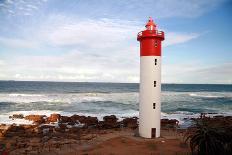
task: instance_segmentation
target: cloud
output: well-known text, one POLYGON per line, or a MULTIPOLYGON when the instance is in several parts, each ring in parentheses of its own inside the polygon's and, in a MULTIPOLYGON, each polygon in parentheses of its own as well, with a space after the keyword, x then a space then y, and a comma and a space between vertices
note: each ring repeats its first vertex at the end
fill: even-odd
POLYGON ((18 39, 6 38, 0 37, 0 45, 5 46, 9 48, 25 48, 23 49, 27 48, 25 49, 31 48, 35 48, 39 47, 38 43, 36 41, 30 40, 18 39))
MULTIPOLYGON (((22 56, 8 60, 0 60, 0 79, 27 80, 56 81, 76 81, 99 82, 139 82, 139 56, 134 61, 134 58, 129 59, 121 57, 115 56, 109 57, 102 55, 95 56, 91 54, 87 55, 79 51, 72 51, 65 54, 53 56, 22 56)), ((162 83, 205 83, 232 84, 232 73, 231 69, 232 67, 232 63, 227 63, 216 65, 207 65, 202 62, 190 61, 186 62, 171 64, 164 63, 162 73, 162 83)))
POLYGON ((168 46, 177 44, 184 43, 197 38, 201 35, 200 34, 194 33, 183 33, 171 32, 167 32, 166 34, 165 43, 164 41, 164 46, 168 46))
MULTIPOLYGON (((62 12, 48 12, 45 17, 40 14, 42 16, 35 16, 36 20, 29 22, 25 18, 21 18, 25 25, 19 25, 17 31, 21 34, 7 37, 0 37, 0 44, 10 49, 31 49, 40 48, 41 46, 46 47, 44 52, 36 52, 29 56, 26 56, 22 53, 18 56, 11 55, 9 59, 4 59, 0 65, 0 79, 26 80, 77 81, 120 82, 139 82, 139 44, 136 39, 138 32, 144 29, 144 23, 128 20, 123 17, 121 20, 117 20, 119 15, 126 16, 126 13, 135 15, 136 18, 126 18, 135 20, 140 12, 142 17, 152 14, 159 18, 170 17, 185 17, 187 18, 199 16, 219 5, 223 1, 218 1, 212 4, 207 0, 203 2, 197 1, 169 1, 163 0, 161 1, 148 1, 144 3, 140 1, 120 1, 120 4, 128 3, 134 5, 123 5, 119 8, 109 7, 117 2, 111 1, 101 1, 102 9, 93 9, 89 12, 97 14, 99 10, 103 10, 101 13, 114 15, 114 18, 94 18, 91 16, 88 18, 80 18, 82 12, 69 12, 73 14, 81 13, 78 15, 68 15, 62 12), (54 50, 58 50, 64 54, 53 54, 54 50), (142 14, 147 7, 147 14, 142 14), (203 6, 209 4, 209 8, 203 6), (45 52, 46 56, 41 55, 45 52), (191 5, 194 8, 190 9, 191 5), (138 14, 133 11, 138 11, 138 14)), ((194 63, 190 64, 168 65, 164 64, 164 82, 184 82, 195 81, 195 78, 202 79, 211 73, 203 73, 202 68, 196 68, 194 63)), ((34 3, 20 0, 13 3, 8 3, 0 4, 0 6, 6 10, 11 10, 17 15, 25 15, 29 16, 33 15, 36 11, 40 11, 42 2, 34 3), (16 9, 12 10, 13 5, 17 5, 16 9)), ((164 46, 170 46, 188 42, 201 36, 201 32, 172 32, 167 29, 165 31, 166 38, 164 42, 164 46)), ((98 1, 92 6, 101 5, 98 1)), ((76 5, 71 8, 78 10, 76 5)), ((223 81, 223 74, 219 79, 223 81)), ((89 14, 85 10, 84 13, 89 14)))
MULTIPOLYGON (((0 38, 0 44, 1 44, 10 48, 36 48, 42 46, 48 45, 48 55, 44 56, 43 55, 39 56, 39 53, 28 56, 23 55, 15 57, 14 56, 7 60, 5 65, 0 67, 1 73, 5 76, 1 76, 1 79, 26 80, 64 81, 81 81, 116 82, 139 82, 139 43, 136 39, 138 32, 144 29, 138 22, 131 21, 104 19, 99 20, 87 19, 73 19, 73 18, 61 15, 50 15, 42 24, 34 27, 35 30, 32 39, 31 35, 25 36, 25 40, 18 39, 0 38), (49 49, 58 49, 63 50, 63 54, 55 55, 49 49)), ((168 32, 166 42, 167 42, 166 46, 169 46, 189 41, 199 36, 190 32, 190 34, 186 33, 168 32)))
MULTIPOLYGON (((42 28, 47 30, 38 32, 44 36, 41 37, 47 40, 45 41, 54 46, 82 46, 90 48, 107 48, 112 47, 116 48, 120 46, 124 46, 126 41, 134 44, 137 43, 136 39, 138 31, 144 30, 140 23, 133 21, 118 20, 106 19, 106 18, 99 20, 88 19, 76 21, 72 19, 62 16, 53 15, 49 19, 53 21, 51 24, 48 19, 47 23, 47 27, 42 28)), ((193 33, 173 32, 165 31, 166 38, 165 39, 164 46, 169 46, 173 45, 187 42, 191 40, 199 37, 201 35, 198 33, 193 33)), ((132 45, 126 44, 128 46, 132 45)))
POLYGON ((95 47, 98 48, 103 46, 106 47, 111 47, 117 44, 118 46, 120 42, 123 42, 136 37, 136 32, 138 31, 138 27, 135 26, 128 22, 124 21, 119 22, 115 22, 108 20, 105 19, 101 20, 92 20, 88 19, 90 20, 86 20, 70 24, 62 24, 58 26, 54 29, 48 34, 48 39, 52 44, 60 46, 67 45, 83 45, 91 47, 95 47))
POLYGON ((31 15, 36 11, 38 11, 42 4, 46 2, 47 1, 41 0, 32 1, 18 0, 7 0, 5 1, 0 1, 0 13, 2 12, 6 14, 7 15, 16 16, 23 15, 27 15, 25 16, 31 15))
POLYGON ((6 64, 0 66, 0 70, 3 75, 11 76, 11 79, 18 80, 41 80, 70 81, 83 81, 114 82, 138 82, 136 78, 138 77, 138 63, 130 62, 127 60, 117 56, 107 57, 103 55, 87 55, 81 52, 77 51, 73 51, 63 55, 55 56, 22 56, 8 60, 6 64))
POLYGON ((202 63, 202 62, 191 61, 189 62, 182 63, 176 64, 164 64, 163 67, 162 78, 163 76, 163 82, 168 83, 206 83, 211 84, 209 83, 222 84, 232 84, 232 72, 231 67, 232 69, 232 63, 227 63, 215 65, 207 65, 202 63))

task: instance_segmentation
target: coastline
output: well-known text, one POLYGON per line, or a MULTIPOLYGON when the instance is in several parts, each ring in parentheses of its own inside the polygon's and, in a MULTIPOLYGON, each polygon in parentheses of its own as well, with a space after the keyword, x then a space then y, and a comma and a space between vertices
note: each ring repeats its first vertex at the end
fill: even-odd
MULTIPOLYGON (((161 119, 161 137, 156 139, 146 139, 138 136, 138 117, 129 117, 119 120, 115 115, 104 116, 102 121, 96 117, 75 115, 69 116, 63 116, 59 114, 51 114, 50 116, 40 115, 30 115, 24 116, 21 114, 15 114, 10 117, 10 119, 18 119, 27 120, 33 122, 32 124, 13 124, 9 125, 3 124, 0 125, 0 144, 5 147, 5 151, 11 154, 55 154, 59 151, 59 154, 110 154, 110 150, 114 154, 128 154, 131 150, 136 154, 141 154, 141 150, 145 154, 165 152, 165 154, 171 154, 171 152, 182 153, 186 153, 190 152, 190 149, 184 141, 184 136, 188 129, 183 129, 178 125, 179 121, 174 119, 161 119), (162 145, 166 145, 170 149, 162 150, 162 145), (128 144, 128 147, 124 146, 128 144)), ((216 118, 222 120, 227 117, 232 120, 230 116, 215 116, 211 118, 216 118)))
MULTIPOLYGON (((95 117, 74 115, 70 116, 62 116, 59 114, 52 114, 48 117, 44 115, 30 115, 24 116, 20 114, 15 114, 10 117, 10 119, 24 119, 33 122, 32 124, 0 124, 0 143, 2 146, 4 145, 6 151, 11 154, 25 154, 29 153, 33 154, 52 154, 58 151, 64 152, 60 154, 68 154, 68 151, 75 152, 75 145, 79 150, 81 155, 84 149, 86 153, 86 146, 91 153, 92 148, 99 149, 98 145, 102 145, 109 142, 116 143, 121 142, 120 146, 127 142, 134 146, 134 142, 135 143, 142 141, 141 146, 151 145, 153 144, 147 144, 150 140, 143 141, 143 138, 138 137, 138 133, 137 129, 138 125, 137 117, 126 118, 119 120, 116 116, 112 115, 108 116, 104 116, 102 121, 100 121, 95 117), (73 145, 74 149, 66 148, 73 145)), ((167 126, 171 132, 175 128, 178 123, 178 120, 163 120, 162 127, 167 126)), ((127 151, 126 147, 124 151, 127 151)), ((144 151, 150 151, 149 149, 147 150, 144 151)), ((136 150, 136 146, 134 149, 136 150)))

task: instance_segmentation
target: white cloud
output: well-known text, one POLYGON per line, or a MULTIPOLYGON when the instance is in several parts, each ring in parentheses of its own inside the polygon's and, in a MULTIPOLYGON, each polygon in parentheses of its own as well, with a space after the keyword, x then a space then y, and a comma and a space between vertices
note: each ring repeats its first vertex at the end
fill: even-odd
POLYGON ((8 76, 1 76, 2 79, 8 78, 16 80, 44 80, 67 81, 88 81, 111 82, 134 82, 136 77, 138 77, 138 70, 139 66, 133 62, 129 63, 128 60, 122 58, 117 56, 108 57, 104 57, 104 55, 100 55, 96 57, 95 55, 90 55, 86 56, 83 52, 73 51, 63 55, 53 56, 23 56, 15 58, 8 60, 4 66, 0 66, 1 73, 8 76))
MULTIPOLYGON (((36 30, 31 40, 31 35, 25 40, 4 38, 0 38, 0 43, 8 47, 27 48, 36 48, 41 46, 39 45, 46 45, 52 48, 60 48, 64 50, 64 54, 60 55, 40 56, 23 56, 23 55, 9 59, 4 67, 0 67, 0 69, 5 76, 1 76, 2 79, 27 80, 38 80, 73 81, 89 81, 122 82, 139 82, 139 43, 136 39, 138 32, 145 29, 137 23, 132 21, 125 21, 105 19, 99 20, 92 20, 88 19, 84 20, 75 20, 66 16, 52 15, 40 26, 35 27, 36 30)), ((179 33, 170 32, 170 36, 167 32, 166 46, 169 46, 189 41, 199 35, 194 34, 179 33)))
MULTIPOLYGON (((43 31, 38 32, 43 35, 41 40, 46 40, 50 45, 55 46, 82 46, 90 48, 107 48, 112 47, 116 48, 125 46, 125 44, 128 46, 135 46, 128 44, 132 42, 133 44, 137 43, 136 41, 137 33, 144 29, 143 25, 139 25, 139 23, 133 21, 113 20, 108 19, 96 20, 92 20, 88 19, 84 20, 76 21, 63 16, 52 15, 46 23, 47 27, 42 27, 47 31, 41 30, 43 31), (51 19, 54 23, 49 23, 51 19)), ((200 36, 200 33, 193 33, 173 32, 165 31, 166 38, 165 36, 164 46, 169 46, 181 43, 187 42, 200 36)))
POLYGON ((163 67, 162 78, 163 76, 163 82, 168 83, 209 83, 228 84, 232 84, 232 72, 231 67, 232 69, 232 63, 227 63, 216 65, 218 66, 212 65, 207 65, 201 62, 191 61, 190 62, 171 64, 164 64, 163 67))
POLYGON ((166 38, 165 38, 166 40, 164 42, 164 46, 168 46, 178 44, 187 42, 193 39, 195 39, 199 37, 200 35, 201 34, 193 33, 183 33, 171 32, 167 32, 166 34, 166 38))
MULTIPOLYGON (((43 37, 48 39, 47 41, 51 44, 57 46, 75 45, 76 46, 82 45, 86 47, 95 48, 105 48, 118 46, 122 46, 121 42, 124 42, 129 41, 133 39, 136 40, 136 34, 139 30, 138 26, 134 25, 132 25, 136 23, 125 21, 115 21, 107 19, 98 20, 94 20, 86 19, 88 20, 83 20, 76 22, 72 22, 68 21, 65 23, 53 23, 52 30, 51 27, 47 28, 50 31, 46 32, 47 31, 43 32, 44 36, 43 37)), ((68 19, 63 19, 66 20, 68 19)))
POLYGON ((37 48, 39 46, 37 42, 32 40, 17 39, 7 38, 0 37, 0 45, 9 47, 10 48, 27 48, 25 49, 30 48, 37 48))

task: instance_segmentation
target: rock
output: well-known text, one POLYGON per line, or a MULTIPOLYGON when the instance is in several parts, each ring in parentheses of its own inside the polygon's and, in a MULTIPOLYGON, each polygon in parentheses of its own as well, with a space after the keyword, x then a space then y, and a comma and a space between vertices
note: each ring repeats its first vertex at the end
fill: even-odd
POLYGON ((83 122, 86 118, 86 116, 73 115, 70 117, 73 123, 79 122, 83 122))
POLYGON ((42 140, 41 140, 43 143, 48 141, 49 139, 49 137, 47 136, 42 137, 42 140))
POLYGON ((65 130, 67 127, 67 125, 65 124, 60 123, 59 126, 60 129, 65 130))
POLYGON ((26 118, 24 119, 32 121, 37 124, 41 124, 45 122, 44 116, 45 117, 47 116, 44 115, 29 115, 24 117, 26 118))
POLYGON ((98 124, 98 120, 97 117, 93 117, 89 116, 88 117, 84 116, 74 115, 72 116, 71 117, 72 123, 74 123, 74 124, 78 122, 79 123, 85 124, 84 125, 84 127, 95 126, 99 125, 98 124))
POLYGON ((103 119, 105 122, 117 122, 117 117, 115 115, 111 115, 109 116, 104 116, 103 119))
MULTIPOLYGON (((86 118, 85 122, 83 122, 84 124, 87 124, 89 126, 97 125, 98 124, 98 120, 97 117, 91 117, 89 116, 86 118)), ((81 123, 82 123, 82 122, 81 123)))
POLYGON ((3 130, 1 131, 9 130, 7 129, 11 127, 11 125, 1 124, 0 124, 0 131, 3 130))
POLYGON ((66 116, 61 116, 60 119, 60 123, 65 123, 72 122, 72 119, 70 117, 66 116))
POLYGON ((11 116, 9 116, 9 118, 14 119, 23 119, 24 117, 24 115, 22 114, 14 114, 11 116))
POLYGON ((61 115, 59 114, 51 114, 50 117, 47 118, 47 121, 48 123, 53 122, 59 122, 61 117, 61 115))
POLYGON ((131 118, 126 118, 122 120, 123 126, 126 127, 130 128, 135 129, 138 127, 137 119, 139 119, 137 117, 133 117, 131 118))
POLYGON ((179 122, 178 120, 174 119, 169 119, 171 120, 167 119, 161 119, 161 126, 163 127, 174 128, 178 126, 179 122))
POLYGON ((28 141, 31 143, 40 143, 41 141, 41 139, 39 138, 32 138, 28 141))
POLYGON ((117 118, 115 115, 109 115, 111 116, 107 116, 103 117, 103 120, 105 121, 99 121, 98 126, 98 128, 102 129, 106 129, 119 128, 120 126, 120 122, 117 122, 118 119, 117 118))
POLYGON ((25 134, 25 130, 22 126, 18 126, 12 125, 6 130, 4 135, 8 137, 19 136, 21 136, 25 134))
POLYGON ((32 129, 36 127, 35 125, 19 125, 22 126, 25 130, 29 129, 32 129))
POLYGON ((43 132, 41 128, 40 127, 37 127, 33 128, 33 133, 38 134, 42 134, 43 132))

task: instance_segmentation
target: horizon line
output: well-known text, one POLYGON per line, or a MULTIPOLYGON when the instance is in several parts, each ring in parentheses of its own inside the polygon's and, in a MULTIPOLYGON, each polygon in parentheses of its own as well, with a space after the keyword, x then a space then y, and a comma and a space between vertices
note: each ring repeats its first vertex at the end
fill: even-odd
MULTIPOLYGON (((63 83, 110 83, 114 84, 112 83, 119 84, 139 84, 139 81, 138 83, 132 82, 106 82, 108 81, 103 82, 103 81, 101 82, 97 81, 99 82, 89 81, 47 81, 31 80, 0 80, 0 82, 55 82, 60 83, 58 82, 63 83)), ((188 84, 195 85, 193 84, 200 85, 232 85, 232 82, 231 84, 227 83, 170 83, 166 82, 168 83, 164 82, 166 83, 160 83, 163 84, 188 84)))

